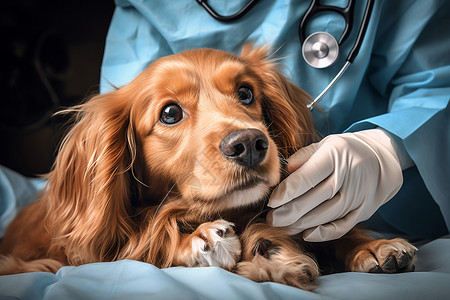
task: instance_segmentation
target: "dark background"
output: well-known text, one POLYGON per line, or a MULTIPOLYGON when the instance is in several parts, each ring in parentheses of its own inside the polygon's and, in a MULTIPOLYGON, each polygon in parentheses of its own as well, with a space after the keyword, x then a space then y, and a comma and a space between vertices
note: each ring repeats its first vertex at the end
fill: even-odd
POLYGON ((53 0, 19 0, 2 2, 0 12, 0 28, 2 44, 0 51, 0 164, 28 176, 34 176, 48 172, 52 165, 61 139, 68 127, 68 117, 52 117, 53 113, 61 108, 77 104, 91 94, 98 93, 101 64, 107 32, 114 10, 113 0, 78 1, 72 0, 59 1, 53 0))

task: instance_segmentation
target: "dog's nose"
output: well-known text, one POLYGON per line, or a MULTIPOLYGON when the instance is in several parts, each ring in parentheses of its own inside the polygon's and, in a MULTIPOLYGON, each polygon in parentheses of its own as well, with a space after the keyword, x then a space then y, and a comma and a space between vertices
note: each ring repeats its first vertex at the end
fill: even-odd
POLYGON ((237 162, 238 164, 251 167, 255 166, 263 160, 267 152, 269 142, 265 134, 261 131, 257 129, 246 129, 235 131, 227 135, 221 142, 219 148, 224 156, 237 162))

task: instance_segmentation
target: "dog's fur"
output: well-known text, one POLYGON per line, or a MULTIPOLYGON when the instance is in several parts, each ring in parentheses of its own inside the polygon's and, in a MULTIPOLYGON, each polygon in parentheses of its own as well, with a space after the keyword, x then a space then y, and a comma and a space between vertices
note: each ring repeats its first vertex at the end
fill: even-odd
POLYGON ((85 103, 70 110, 75 113, 75 124, 63 142, 42 197, 19 214, 9 227, 1 245, 0 274, 39 271, 56 271, 62 266, 128 259, 144 261, 163 268, 173 266, 220 266, 257 281, 273 281, 311 290, 313 281, 319 274, 320 252, 341 262, 345 270, 368 272, 392 272, 412 270, 415 248, 402 239, 374 241, 355 229, 338 241, 319 246, 329 252, 317 251, 319 245, 310 245, 288 236, 285 231, 254 220, 263 209, 264 199, 279 181, 284 159, 296 150, 313 142, 316 138, 310 113, 305 104, 311 99, 306 93, 286 79, 277 68, 274 60, 267 56, 267 49, 246 45, 239 56, 212 49, 191 50, 157 60, 128 85, 110 93, 96 96, 85 103), (267 153, 261 162, 253 166, 244 166, 224 156, 219 149, 221 141, 230 133, 249 128, 257 129, 268 138, 267 153), (160 120, 161 112, 167 103, 176 103, 183 108, 183 119, 174 125, 163 124, 160 120), (244 85, 251 88, 255 98, 255 103, 245 105, 239 101, 237 90, 244 85))

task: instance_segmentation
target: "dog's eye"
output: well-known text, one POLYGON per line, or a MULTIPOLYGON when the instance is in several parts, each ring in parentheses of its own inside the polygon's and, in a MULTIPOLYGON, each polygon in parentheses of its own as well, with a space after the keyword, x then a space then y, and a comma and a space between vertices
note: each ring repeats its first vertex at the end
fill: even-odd
POLYGON ((249 87, 245 86, 241 86, 238 91, 238 96, 240 101, 245 105, 249 105, 253 103, 254 101, 253 93, 251 89, 249 87))
POLYGON ((183 117, 183 112, 182 108, 178 105, 173 103, 166 105, 163 109, 160 116, 160 121, 164 124, 169 125, 173 125, 181 121, 183 117))

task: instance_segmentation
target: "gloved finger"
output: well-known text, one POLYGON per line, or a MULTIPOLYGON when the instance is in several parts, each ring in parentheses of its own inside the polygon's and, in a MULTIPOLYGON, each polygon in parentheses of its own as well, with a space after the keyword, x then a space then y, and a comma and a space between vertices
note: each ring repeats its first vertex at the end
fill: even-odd
POLYGON ((323 225, 315 226, 317 227, 307 229, 303 233, 303 240, 310 242, 320 242, 334 240, 340 238, 352 229, 356 225, 358 221, 358 217, 361 213, 363 209, 363 205, 360 205, 358 208, 352 211, 342 218, 328 223, 323 225))
POLYGON ((317 150, 320 145, 320 143, 316 143, 309 145, 300 149, 297 151, 287 159, 287 163, 286 170, 290 173, 294 172, 296 170, 304 164, 317 150))
MULTIPOLYGON (((336 204, 337 200, 329 201, 336 195, 337 191, 335 185, 336 180, 333 175, 331 175, 314 188, 309 190, 308 192, 279 207, 271 212, 269 219, 265 219, 270 224, 277 227, 291 226, 295 227, 303 223, 303 217, 309 214, 310 216, 308 220, 315 219, 311 217, 316 209, 325 203, 330 202, 325 208, 326 209, 331 205, 336 204)), ((320 215, 323 219, 313 221, 314 225, 308 225, 302 228, 303 229, 309 228, 313 226, 322 224, 335 219, 327 219, 325 214, 320 215), (318 221, 320 223, 314 223, 318 221)))
POLYGON ((298 197, 304 194, 311 189, 330 176, 334 170, 334 165, 333 158, 327 153, 328 149, 319 148, 302 166, 290 175, 282 182, 278 186, 272 193, 268 203, 269 207, 275 208, 285 204, 298 197))
MULTIPOLYGON (((326 224, 339 219, 345 216, 351 208, 348 207, 349 203, 343 200, 341 193, 337 193, 334 197, 330 199, 325 201, 305 214, 293 223, 289 225, 285 225, 299 230, 299 232, 307 229, 316 227, 321 225, 326 224)), ((279 218, 276 215, 275 218, 279 218)), ((276 225, 279 222, 275 222, 276 225)), ((305 197, 308 193, 304 195, 305 197)))

